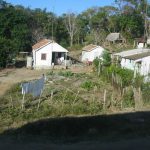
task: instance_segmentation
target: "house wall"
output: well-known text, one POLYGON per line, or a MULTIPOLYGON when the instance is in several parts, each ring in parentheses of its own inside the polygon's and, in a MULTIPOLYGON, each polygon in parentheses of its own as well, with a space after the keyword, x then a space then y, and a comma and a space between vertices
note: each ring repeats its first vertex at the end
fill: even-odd
POLYGON ((85 51, 82 51, 82 54, 81 61, 85 62, 83 61, 91 61, 92 62, 95 58, 100 57, 101 57, 104 50, 103 48, 99 47, 89 52, 85 51))
POLYGON ((132 60, 123 58, 121 60, 121 66, 122 68, 126 68, 132 70, 134 70, 135 64, 136 63, 132 60))
POLYGON ((138 43, 137 48, 144 48, 144 43, 138 43))
POLYGON ((135 60, 131 60, 123 58, 122 58, 121 62, 121 66, 122 68, 126 68, 134 71, 135 70, 141 74, 141 75, 148 76, 146 75, 150 74, 150 56, 146 57, 145 57, 141 59, 140 59, 141 64, 139 68, 137 61, 138 63, 139 60, 137 60, 133 61, 135 60))
POLYGON ((149 74, 150 74, 150 56, 148 56, 143 58, 142 57, 141 69, 140 73, 142 73, 140 74, 145 76, 149 74))
POLYGON ((43 68, 47 69, 45 68, 51 68, 52 64, 52 52, 56 53, 55 54, 55 59, 58 55, 58 53, 62 53, 61 56, 60 60, 63 61, 65 58, 65 53, 69 52, 64 48, 58 44, 56 43, 51 43, 49 44, 46 46, 45 46, 38 50, 33 50, 33 58, 34 62, 33 63, 33 67, 37 69, 39 68, 39 69, 43 68), (41 54, 46 54, 46 60, 41 60, 41 54))
POLYGON ((33 52, 34 66, 34 68, 46 68, 51 67, 52 57, 52 50, 51 45, 48 45, 44 47, 39 50, 33 52), (46 54, 46 60, 41 60, 41 56, 42 54, 46 54))

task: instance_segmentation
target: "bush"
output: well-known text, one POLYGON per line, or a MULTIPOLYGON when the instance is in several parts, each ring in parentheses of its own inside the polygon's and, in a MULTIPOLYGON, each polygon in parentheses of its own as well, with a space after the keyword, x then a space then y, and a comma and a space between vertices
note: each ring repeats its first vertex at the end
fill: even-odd
POLYGON ((111 58, 109 53, 107 52, 109 51, 104 51, 102 55, 102 64, 105 66, 110 66, 111 64, 111 58))
POLYGON ((111 67, 106 68, 108 74, 111 79, 112 75, 112 74, 117 75, 121 78, 122 82, 122 85, 123 87, 131 85, 133 82, 134 74, 132 70, 122 68, 114 66, 114 65, 109 66, 111 67))
POLYGON ((70 77, 74 76, 74 73, 70 72, 72 71, 67 71, 63 72, 61 70, 58 74, 58 75, 66 77, 70 77))
POLYGON ((145 103, 150 103, 150 82, 148 83, 144 83, 142 86, 141 91, 142 89, 142 94, 144 102, 145 103))
POLYGON ((94 89, 95 83, 91 81, 85 81, 85 82, 81 84, 81 87, 89 91, 89 89, 90 91, 93 87, 94 89))
POLYGON ((134 99, 134 95, 133 90, 130 89, 126 94, 125 92, 125 95, 123 97, 123 107, 128 108, 136 106, 135 105, 134 99))

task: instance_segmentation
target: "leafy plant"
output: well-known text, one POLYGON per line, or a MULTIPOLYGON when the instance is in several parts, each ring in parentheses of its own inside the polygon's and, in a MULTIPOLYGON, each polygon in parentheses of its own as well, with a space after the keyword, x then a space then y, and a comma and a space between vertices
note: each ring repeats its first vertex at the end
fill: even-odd
POLYGON ((134 107, 135 103, 134 101, 133 90, 130 89, 126 94, 125 92, 125 95, 123 97, 123 107, 125 108, 129 108, 134 107))
POLYGON ((61 70, 58 74, 58 75, 66 77, 71 77, 75 74, 70 71, 67 71, 63 72, 61 70))
POLYGON ((110 66, 111 64, 111 58, 109 53, 107 52, 109 51, 104 51, 102 55, 102 65, 106 66, 110 66))
POLYGON ((81 86, 83 88, 89 91, 89 90, 93 88, 94 86, 93 82, 89 81, 85 81, 81 86))
POLYGON ((143 96, 144 103, 148 103, 149 105, 150 101, 150 82, 142 84, 142 89, 141 87, 142 92, 142 96, 143 96))

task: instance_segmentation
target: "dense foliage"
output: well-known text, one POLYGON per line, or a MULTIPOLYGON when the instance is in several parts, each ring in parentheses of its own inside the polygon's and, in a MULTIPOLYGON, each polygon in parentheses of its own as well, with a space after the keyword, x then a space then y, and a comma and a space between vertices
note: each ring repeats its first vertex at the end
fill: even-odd
POLYGON ((114 0, 115 6, 93 7, 88 9, 78 15, 72 12, 64 14, 60 16, 56 16, 53 12, 46 11, 46 9, 42 10, 39 8, 33 10, 29 8, 25 8, 22 6, 13 6, 2 0, 0 0, 0 55, 0 67, 5 67, 10 60, 15 57, 16 54, 21 51, 31 51, 31 46, 38 41, 43 38, 53 38, 59 43, 63 46, 67 47, 71 46, 72 49, 74 45, 84 45, 90 43, 99 44, 103 44, 105 41, 106 35, 111 32, 120 32, 126 39, 130 39, 130 41, 137 37, 141 37, 145 34, 150 34, 143 30, 146 26, 147 30, 149 25, 145 26, 144 22, 146 11, 147 9, 147 15, 150 16, 150 8, 149 3, 147 6, 145 0, 143 1, 135 0, 137 1, 129 0, 114 0))

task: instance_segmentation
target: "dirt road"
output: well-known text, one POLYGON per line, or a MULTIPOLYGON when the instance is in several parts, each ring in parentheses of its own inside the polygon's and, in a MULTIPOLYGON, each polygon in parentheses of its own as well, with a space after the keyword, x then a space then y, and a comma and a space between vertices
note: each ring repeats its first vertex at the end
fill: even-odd
POLYGON ((49 70, 31 70, 24 68, 20 68, 22 69, 5 69, 1 71, 0 72, 0 96, 2 96, 12 85, 13 87, 13 84, 23 81, 26 81, 39 78, 43 73, 47 73, 45 72, 49 70))
MULTIPOLYGON (((40 78, 42 74, 45 74, 51 70, 32 70, 24 68, 19 68, 21 69, 5 69, 1 71, 0 72, 0 96, 1 96, 12 86, 14 85, 12 84, 18 83, 23 81, 27 81, 35 79, 40 78)), ((83 67, 76 67, 72 66, 72 67, 66 70, 67 71, 71 71, 75 73, 87 73, 92 72, 92 66, 86 66, 88 67, 81 66, 83 67)), ((62 68, 58 67, 58 69, 56 66, 54 71, 62 71, 62 68)), ((64 69, 63 70, 64 72, 64 69)))

